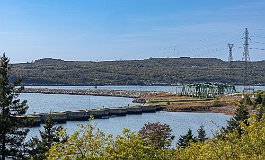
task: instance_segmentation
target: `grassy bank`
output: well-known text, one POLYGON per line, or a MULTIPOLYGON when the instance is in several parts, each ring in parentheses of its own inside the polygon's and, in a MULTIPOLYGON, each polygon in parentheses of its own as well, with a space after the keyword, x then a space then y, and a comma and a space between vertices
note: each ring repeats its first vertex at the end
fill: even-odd
POLYGON ((239 102, 242 98, 242 95, 238 94, 230 95, 226 95, 220 96, 216 98, 202 99, 194 97, 176 96, 178 95, 172 94, 161 94, 154 97, 145 97, 146 101, 147 102, 143 105, 157 105, 164 106, 166 111, 173 112, 214 112, 228 114, 233 114, 239 102))

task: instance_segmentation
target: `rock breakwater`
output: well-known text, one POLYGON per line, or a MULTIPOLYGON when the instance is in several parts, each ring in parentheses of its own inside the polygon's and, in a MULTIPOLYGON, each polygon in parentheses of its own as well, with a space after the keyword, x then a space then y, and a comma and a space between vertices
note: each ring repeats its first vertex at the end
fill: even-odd
POLYGON ((148 91, 144 91, 126 90, 113 90, 95 89, 91 90, 71 89, 57 89, 39 88, 26 88, 21 92, 24 93, 33 93, 52 94, 61 94, 80 95, 84 95, 103 96, 108 96, 119 97, 136 98, 148 96, 155 96, 164 92, 148 91))

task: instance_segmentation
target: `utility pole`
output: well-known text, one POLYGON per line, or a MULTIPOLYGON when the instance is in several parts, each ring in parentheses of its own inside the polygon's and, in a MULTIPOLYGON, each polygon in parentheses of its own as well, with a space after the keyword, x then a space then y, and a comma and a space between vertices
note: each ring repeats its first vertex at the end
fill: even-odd
POLYGON ((91 91, 89 87, 89 96, 88 94, 89 98, 88 96, 89 100, 89 111, 91 108, 90 101, 90 97, 91 91))
POLYGON ((229 78, 231 84, 232 82, 232 64, 233 60, 232 49, 234 46, 234 44, 232 44, 228 43, 229 51, 228 61, 229 63, 229 78))
POLYGON ((243 47, 244 49, 243 53, 244 69, 244 87, 243 94, 245 94, 245 93, 253 91, 254 90, 250 88, 249 75, 249 63, 250 59, 249 52, 249 42, 250 38, 249 37, 249 33, 247 28, 245 28, 244 37, 243 36, 244 42, 243 47))

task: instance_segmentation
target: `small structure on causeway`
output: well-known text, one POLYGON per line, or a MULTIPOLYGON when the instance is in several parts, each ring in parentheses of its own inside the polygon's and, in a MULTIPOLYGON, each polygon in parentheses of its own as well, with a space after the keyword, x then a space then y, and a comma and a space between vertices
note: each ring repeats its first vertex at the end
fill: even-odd
POLYGON ((217 96, 222 95, 226 93, 230 93, 230 94, 235 92, 235 86, 225 84, 221 83, 195 83, 193 84, 189 84, 183 85, 181 93, 181 96, 186 96, 202 98, 214 98, 217 96))

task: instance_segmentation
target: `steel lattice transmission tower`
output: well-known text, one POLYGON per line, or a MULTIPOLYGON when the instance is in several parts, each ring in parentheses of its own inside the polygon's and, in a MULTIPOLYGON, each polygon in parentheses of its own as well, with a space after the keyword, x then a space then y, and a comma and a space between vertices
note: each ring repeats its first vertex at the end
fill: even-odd
POLYGON ((229 76, 230 84, 232 81, 232 64, 233 60, 232 49, 234 46, 234 44, 232 44, 228 43, 229 53, 228 59, 229 67, 229 76))
POLYGON ((246 27, 244 34, 244 38, 243 36, 244 42, 243 46, 244 48, 243 54, 244 68, 244 88, 243 93, 250 92, 254 90, 251 88, 250 87, 249 70, 250 72, 249 67, 249 63, 250 59, 249 52, 249 39, 250 41, 248 29, 246 27))

